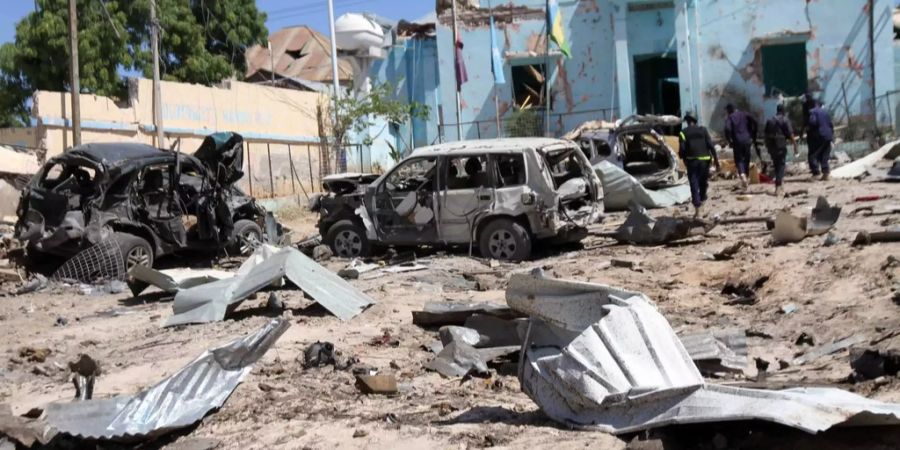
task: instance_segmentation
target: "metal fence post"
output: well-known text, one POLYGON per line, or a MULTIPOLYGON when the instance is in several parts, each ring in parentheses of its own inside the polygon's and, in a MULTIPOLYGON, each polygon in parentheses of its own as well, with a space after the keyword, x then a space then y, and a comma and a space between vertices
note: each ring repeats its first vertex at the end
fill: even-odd
POLYGON ((273 175, 272 164, 270 146, 270 142, 266 142, 267 150, 268 167, 270 182, 270 198, 275 198, 274 177, 273 175))
MULTIPOLYGON (((308 162, 309 174, 311 186, 311 191, 315 192, 317 184, 316 184, 314 179, 311 155, 311 145, 307 143, 307 150, 308 162)), ((321 166, 321 161, 320 164, 321 166)))
POLYGON ((290 144, 287 145, 290 166, 292 191, 292 195, 296 196, 296 190, 294 177, 295 177, 294 169, 294 165, 292 155, 292 149, 290 144))
POLYGON ((247 144, 248 154, 247 163, 248 173, 249 191, 250 197, 253 197, 253 181, 252 183, 253 175, 251 160, 252 161, 251 151, 251 146, 249 142, 247 144))

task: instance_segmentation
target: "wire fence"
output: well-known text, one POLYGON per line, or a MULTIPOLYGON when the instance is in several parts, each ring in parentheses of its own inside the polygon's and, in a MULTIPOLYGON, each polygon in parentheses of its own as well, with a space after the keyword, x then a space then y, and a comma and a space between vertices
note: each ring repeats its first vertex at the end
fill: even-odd
MULTIPOLYGON (((517 137, 542 137, 547 135, 546 117, 543 110, 530 109, 515 111, 499 119, 495 118, 475 121, 463 122, 458 125, 454 123, 444 123, 439 125, 439 135, 441 140, 447 141, 517 137)), ((551 113, 549 118, 550 122, 550 134, 554 136, 562 135, 584 122, 595 120, 611 120, 615 118, 616 108, 606 108, 560 113, 551 113)))

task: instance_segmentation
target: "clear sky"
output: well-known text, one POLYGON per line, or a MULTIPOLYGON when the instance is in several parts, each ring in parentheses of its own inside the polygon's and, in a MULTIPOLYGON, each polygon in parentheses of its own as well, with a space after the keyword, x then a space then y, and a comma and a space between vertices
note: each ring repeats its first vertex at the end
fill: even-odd
MULTIPOLYGON (((308 25, 327 35, 328 27, 327 0, 257 0, 258 7, 268 13, 267 27, 272 31, 291 25, 308 25)), ((334 0, 336 17, 347 12, 370 12, 394 20, 404 19, 412 21, 434 11, 435 0, 334 0)), ((0 15, 0 42, 14 41, 16 23, 33 10, 34 2, 29 0, 0 0, 0 8, 4 11, 0 15)))

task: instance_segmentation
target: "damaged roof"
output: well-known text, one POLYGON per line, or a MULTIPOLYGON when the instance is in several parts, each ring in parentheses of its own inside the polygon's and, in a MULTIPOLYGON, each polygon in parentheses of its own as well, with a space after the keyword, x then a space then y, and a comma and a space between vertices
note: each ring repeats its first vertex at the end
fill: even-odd
MULTIPOLYGON (((274 72, 278 77, 300 79, 319 82, 332 82, 331 47, 327 37, 305 25, 283 28, 269 35, 273 56, 265 46, 255 45, 246 51, 247 66, 246 79, 256 81, 270 81, 272 68, 272 61, 274 57, 274 72)), ((353 76, 352 64, 347 60, 338 58, 339 81, 350 81, 353 76)))

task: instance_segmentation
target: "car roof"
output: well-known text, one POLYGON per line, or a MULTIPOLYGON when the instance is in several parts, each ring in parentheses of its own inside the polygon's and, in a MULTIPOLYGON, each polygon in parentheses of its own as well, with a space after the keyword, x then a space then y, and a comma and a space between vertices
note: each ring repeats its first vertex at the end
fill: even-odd
POLYGON ((85 157, 92 160, 106 164, 113 165, 123 161, 167 156, 172 154, 146 144, 132 143, 92 143, 74 147, 62 155, 73 154, 85 157))
POLYGON ((473 140, 452 142, 423 147, 415 150, 411 156, 440 156, 454 154, 473 154, 489 152, 498 153, 516 153, 528 150, 543 150, 552 147, 569 147, 573 145, 568 141, 559 139, 538 137, 530 137, 528 138, 508 138, 473 140))

